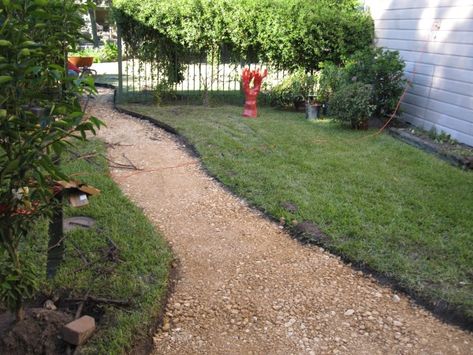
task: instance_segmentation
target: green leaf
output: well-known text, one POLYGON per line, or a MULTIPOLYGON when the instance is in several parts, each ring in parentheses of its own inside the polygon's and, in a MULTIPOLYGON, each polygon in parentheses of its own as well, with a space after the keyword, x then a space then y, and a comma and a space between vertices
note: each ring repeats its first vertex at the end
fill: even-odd
POLYGON ((13 80, 14 79, 10 76, 0 76, 0 85, 2 85, 9 82, 13 80))
POLYGON ((24 48, 19 52, 19 56, 21 57, 25 57, 30 56, 31 53, 29 49, 28 48, 24 48))
POLYGON ((96 127, 100 128, 102 126, 106 126, 104 122, 94 116, 90 116, 89 119, 96 127))
POLYGON ((52 148, 55 154, 59 156, 64 150, 65 146, 65 143, 61 141, 59 141, 52 144, 52 148))
POLYGON ((13 46, 12 45, 12 43, 10 41, 2 39, 0 39, 0 46, 7 47, 13 46))
POLYGON ((51 70, 50 72, 52 76, 55 80, 60 80, 62 77, 62 71, 55 70, 51 70))
POLYGON ((55 64, 49 64, 48 67, 49 68, 53 70, 61 71, 65 69, 59 65, 55 64))
POLYGON ((35 5, 40 6, 46 6, 48 4, 48 0, 35 0, 34 3, 35 5))
POLYGON ((20 163, 19 159, 14 159, 16 160, 11 160, 3 170, 2 172, 2 176, 6 174, 7 173, 17 170, 18 166, 19 168, 19 163, 20 163))
POLYGON ((29 41, 25 41, 19 46, 24 47, 35 47, 39 45, 39 44, 33 41, 27 40, 29 41))

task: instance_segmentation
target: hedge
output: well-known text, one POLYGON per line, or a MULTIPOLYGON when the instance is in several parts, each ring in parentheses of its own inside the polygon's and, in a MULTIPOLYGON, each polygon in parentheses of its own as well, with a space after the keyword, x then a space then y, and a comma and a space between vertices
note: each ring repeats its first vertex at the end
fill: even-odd
MULTIPOLYGON (((319 69, 319 63, 326 61, 341 63, 344 58, 370 45, 374 37, 374 26, 371 17, 359 8, 354 0, 176 0, 114 0, 114 14, 130 53, 144 60, 155 60, 159 58, 160 62, 168 65, 170 73, 181 70, 184 54, 192 53, 196 54, 209 53, 219 54, 222 47, 231 53, 230 59, 234 61, 263 61, 279 68, 292 70, 303 68, 308 71, 319 69)), ((180 77, 172 77, 170 81, 179 81, 180 77)))

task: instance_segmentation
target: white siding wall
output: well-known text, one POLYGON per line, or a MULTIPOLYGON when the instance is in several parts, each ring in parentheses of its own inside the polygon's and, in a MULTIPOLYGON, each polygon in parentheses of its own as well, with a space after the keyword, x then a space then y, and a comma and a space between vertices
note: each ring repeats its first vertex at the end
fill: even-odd
POLYGON ((402 105, 404 119, 428 130, 435 126, 438 132, 443 131, 460 141, 473 146, 473 0, 365 0, 365 5, 369 7, 375 22, 377 46, 398 50, 406 62, 406 76, 414 83, 409 90, 402 105))

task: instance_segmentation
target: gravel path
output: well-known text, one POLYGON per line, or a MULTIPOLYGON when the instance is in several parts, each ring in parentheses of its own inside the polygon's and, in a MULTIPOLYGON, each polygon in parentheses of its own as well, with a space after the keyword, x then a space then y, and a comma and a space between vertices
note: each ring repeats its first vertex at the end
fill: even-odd
POLYGON ((419 354, 473 354, 473 334, 442 323, 426 311, 416 306, 404 295, 395 295, 391 289, 352 269, 334 256, 317 247, 302 245, 281 230, 277 224, 270 222, 239 199, 226 192, 220 185, 202 171, 198 160, 190 155, 171 135, 149 124, 112 110, 109 91, 102 91, 102 95, 89 106, 94 114, 105 121, 108 127, 101 130, 99 136, 109 143, 109 158, 127 165, 127 158, 144 171, 136 171, 111 168, 111 174, 128 197, 138 205, 168 240, 179 262, 178 279, 167 306, 163 326, 155 336, 155 354, 315 354, 326 353, 363 354, 419 354))

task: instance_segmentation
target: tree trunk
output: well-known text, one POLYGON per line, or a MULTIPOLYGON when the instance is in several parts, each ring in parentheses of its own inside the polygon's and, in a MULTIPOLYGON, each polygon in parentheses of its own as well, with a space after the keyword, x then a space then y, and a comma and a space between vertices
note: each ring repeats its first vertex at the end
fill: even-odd
POLYGON ((62 193, 58 193, 54 198, 54 204, 53 215, 50 221, 49 226, 49 238, 47 258, 47 277, 50 278, 54 277, 60 264, 63 259, 65 246, 64 248, 63 218, 62 193))
MULTIPOLYGON (((10 257, 14 265, 17 270, 20 270, 21 268, 19 257, 17 249, 18 248, 13 245, 13 240, 11 232, 11 230, 7 230, 8 239, 10 244, 9 244, 7 249, 10 257)), ((16 305, 15 313, 16 317, 16 322, 23 320, 25 315, 22 294, 18 293, 15 301, 16 305)))
POLYGON ((25 312, 24 307, 22 303, 22 301, 20 301, 20 303, 18 305, 15 313, 16 317, 16 322, 22 321, 25 317, 25 312))
POLYGON ((93 40, 94 48, 97 48, 99 45, 99 40, 97 32, 97 25, 96 20, 95 9, 91 8, 90 7, 88 11, 89 13, 91 24, 92 36, 93 40))

